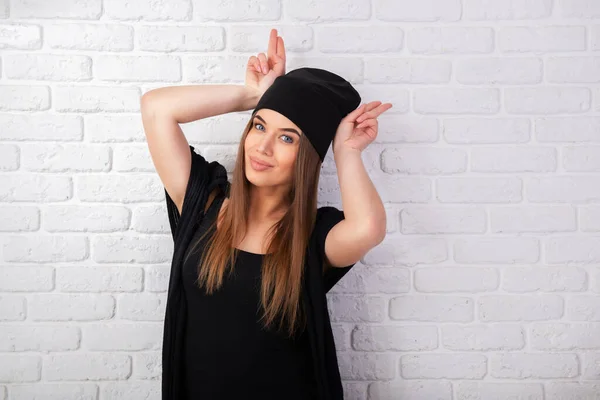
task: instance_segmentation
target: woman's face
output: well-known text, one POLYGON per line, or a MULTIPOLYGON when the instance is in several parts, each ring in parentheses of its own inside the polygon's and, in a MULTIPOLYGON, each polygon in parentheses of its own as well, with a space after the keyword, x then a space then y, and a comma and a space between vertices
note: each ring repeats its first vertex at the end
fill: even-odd
POLYGON ((267 186, 288 185, 292 182, 293 171, 299 147, 301 132, 300 128, 287 118, 274 110, 263 108, 255 113, 244 144, 245 152, 245 170, 247 179, 256 186, 267 186), (271 165, 267 167, 254 163, 252 159, 271 165))

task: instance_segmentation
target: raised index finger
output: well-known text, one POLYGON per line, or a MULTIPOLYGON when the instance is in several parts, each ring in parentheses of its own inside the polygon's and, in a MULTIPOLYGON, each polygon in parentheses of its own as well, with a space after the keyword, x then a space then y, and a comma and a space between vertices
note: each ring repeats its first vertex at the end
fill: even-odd
POLYGON ((267 53, 268 62, 273 60, 273 55, 276 54, 277 44, 277 30, 275 29, 271 29, 267 53))

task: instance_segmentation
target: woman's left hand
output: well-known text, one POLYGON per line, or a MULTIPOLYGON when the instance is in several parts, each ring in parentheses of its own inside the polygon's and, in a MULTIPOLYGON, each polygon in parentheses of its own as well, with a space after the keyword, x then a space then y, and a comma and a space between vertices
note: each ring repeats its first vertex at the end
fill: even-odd
POLYGON ((337 129, 332 145, 334 153, 340 149, 348 148, 362 152, 369 144, 375 140, 378 130, 378 124, 377 117, 392 107, 392 103, 383 103, 380 101, 374 101, 362 105, 342 119, 337 129))

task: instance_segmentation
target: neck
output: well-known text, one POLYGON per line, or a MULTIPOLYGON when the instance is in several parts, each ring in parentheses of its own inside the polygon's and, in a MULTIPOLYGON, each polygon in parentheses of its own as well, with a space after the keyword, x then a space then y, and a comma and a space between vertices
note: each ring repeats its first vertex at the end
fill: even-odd
POLYGON ((252 221, 257 221, 262 222, 279 220, 287 210, 289 206, 285 200, 286 195, 290 188, 278 187, 258 187, 251 184, 250 193, 250 204, 249 219, 252 221))

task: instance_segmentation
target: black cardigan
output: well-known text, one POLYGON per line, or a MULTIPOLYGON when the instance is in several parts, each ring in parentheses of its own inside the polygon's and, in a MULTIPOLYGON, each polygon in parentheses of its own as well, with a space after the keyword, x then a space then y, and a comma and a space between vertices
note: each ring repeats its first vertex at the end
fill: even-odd
MULTIPOLYGON (((210 192, 218 186, 228 195, 230 186, 225 168, 215 161, 209 163, 200 155, 195 152, 193 146, 189 146, 192 157, 191 171, 184 199, 181 217, 176 206, 165 189, 168 216, 172 235, 174 240, 174 251, 171 267, 164 324, 162 355, 162 400, 181 400, 183 396, 182 374, 182 348, 187 306, 183 291, 181 276, 183 256, 204 213, 204 209, 210 192)), ((316 379, 321 400, 343 400, 343 392, 336 351, 327 305, 326 294, 351 268, 354 264, 341 268, 329 268, 325 274, 322 273, 323 246, 318 243, 324 243, 324 237, 318 238, 313 234, 307 249, 306 266, 302 296, 307 305, 307 323, 316 379)), ((327 224, 324 235, 338 222, 344 218, 343 212, 333 207, 320 207, 317 213, 317 219, 322 218, 321 222, 327 224), (324 217, 326 210, 328 217, 324 217)))

